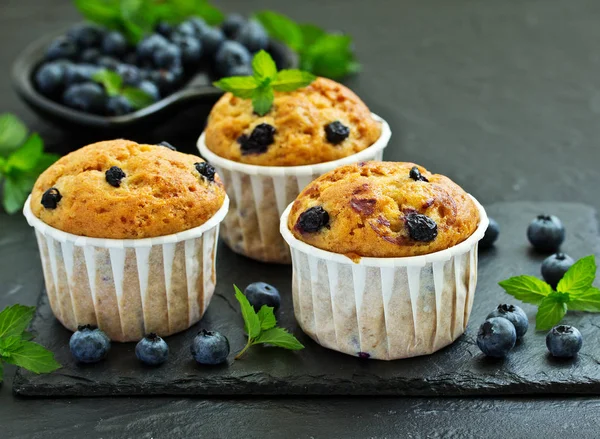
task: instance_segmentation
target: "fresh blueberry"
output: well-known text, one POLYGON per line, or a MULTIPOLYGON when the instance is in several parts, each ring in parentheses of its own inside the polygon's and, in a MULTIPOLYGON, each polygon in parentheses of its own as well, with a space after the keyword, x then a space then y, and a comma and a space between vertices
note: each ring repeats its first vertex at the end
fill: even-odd
POLYGON ((278 310, 281 303, 281 299, 279 291, 274 287, 264 282, 256 282, 248 285, 244 291, 244 294, 257 313, 264 305, 274 308, 274 312, 278 310))
POLYGON ((182 59, 182 55, 181 51, 177 45, 173 44, 168 44, 156 50, 153 56, 153 62, 156 67, 160 69, 169 69, 175 68, 181 65, 182 59))
POLYGON ((103 35, 103 29, 93 24, 87 23, 82 23, 71 26, 66 35, 75 42, 80 49, 92 47, 98 47, 101 43, 103 35))
POLYGON ((151 333, 142 339, 136 346, 135 352, 138 359, 143 363, 152 366, 157 366, 166 362, 169 355, 169 349, 167 343, 162 338, 155 334, 151 333))
POLYGON ((524 336, 528 329, 529 325, 527 316, 523 310, 518 306, 506 304, 500 304, 494 311, 489 314, 486 319, 497 317, 504 318, 511 322, 514 325, 517 337, 519 339, 524 336))
POLYGON ((240 29, 245 25, 247 20, 241 15, 233 13, 227 16, 223 22, 221 26, 223 33, 229 38, 234 38, 240 29))
POLYGON ((149 80, 155 84, 159 89, 161 96, 165 96, 166 95, 175 88, 182 78, 182 72, 179 70, 169 71, 171 70, 162 69, 160 70, 155 70, 151 72, 149 80))
POLYGON ((225 40, 225 36, 222 30, 218 28, 212 27, 208 27, 204 33, 200 37, 202 45, 203 52, 209 55, 214 55, 225 40))
POLYGON ((419 181, 428 182, 427 178, 421 174, 419 169, 416 165, 410 169, 409 173, 409 177, 413 180, 415 181, 419 181))
POLYGON ((65 84, 68 85, 76 84, 84 82, 88 82, 92 80, 93 75, 98 72, 100 68, 94 65, 90 64, 70 64, 65 66, 65 84))
POLYGON ((181 55, 181 60, 184 65, 188 66, 196 64, 199 62, 202 56, 202 46, 201 42, 197 38, 188 36, 179 36, 179 35, 173 38, 173 43, 179 48, 181 55))
POLYGON ((206 22, 205 20, 200 17, 193 17, 187 20, 187 22, 191 24, 194 29, 195 33, 195 35, 199 37, 203 35, 210 27, 206 22))
POLYGON ((499 225, 498 225, 497 221, 490 217, 489 220, 489 224, 485 232, 484 236, 479 242, 479 249, 487 249, 492 247, 497 239, 499 235, 500 231, 499 225))
POLYGON ((173 27, 170 23, 163 21, 162 21, 157 24, 156 28, 156 32, 160 34, 166 38, 170 38, 171 35, 173 31, 173 27))
POLYGON ((62 99, 64 104, 72 108, 85 112, 99 114, 103 113, 105 109, 106 99, 106 95, 102 86, 96 83, 85 82, 78 84, 74 84, 68 87, 64 93, 62 99))
POLYGON ((155 84, 148 80, 142 80, 137 86, 137 87, 145 92, 152 97, 154 101, 156 101, 160 100, 160 93, 158 88, 155 84))
POLYGON ((116 72, 121 76, 124 85, 137 86, 142 80, 142 75, 140 70, 137 66, 128 64, 119 64, 116 69, 116 72))
POLYGON ((95 363, 100 361, 106 357, 111 347, 111 342, 107 335, 102 331, 89 325, 84 326, 80 326, 76 332, 71 336, 69 344, 71 353, 78 362, 85 363, 95 363))
POLYGON ((61 194, 57 188, 52 187, 44 192, 41 199, 41 203, 45 209, 55 209, 62 198, 61 194))
POLYGON ((102 55, 99 49, 97 48, 92 47, 86 49, 82 51, 79 57, 79 60, 84 63, 91 64, 95 64, 102 55))
POLYGON ((210 164, 206 162, 198 162, 194 164, 196 169, 199 173, 201 175, 205 178, 210 182, 214 181, 214 179, 216 171, 214 167, 210 164))
POLYGON ((76 59, 78 53, 76 44, 70 39, 63 36, 60 36, 53 40, 47 48, 45 56, 47 60, 66 59, 72 60, 76 59))
POLYGON ((335 121, 330 123, 325 126, 325 132, 327 141, 332 144, 337 145, 344 141, 348 137, 350 133, 350 129, 339 121, 335 121))
POLYGON ((249 51, 253 53, 267 48, 269 43, 269 39, 266 31, 262 25, 256 20, 250 20, 241 27, 235 36, 235 40, 245 46, 249 51))
POLYGON ((577 328, 567 325, 558 325, 551 329, 546 336, 546 345, 551 354, 555 357, 567 358, 574 357, 580 351, 583 342, 581 333, 577 328))
POLYGON ((515 346, 516 340, 516 331, 514 325, 507 319, 498 317, 494 317, 485 321, 479 329, 477 337, 477 344, 483 353, 488 356, 501 358, 506 356, 511 349, 515 346))
POLYGON ((563 253, 557 253, 546 258, 543 262, 541 268, 541 272, 544 280, 553 287, 554 289, 568 270, 575 262, 571 257, 563 253))
POLYGON ((138 58, 142 61, 148 61, 152 59, 155 51, 166 46, 170 44, 168 40, 163 36, 159 34, 155 33, 150 35, 142 40, 137 47, 137 52, 138 58))
POLYGON ((125 97, 121 95, 109 96, 106 103, 106 111, 109 116, 120 116, 131 113, 134 109, 129 100, 125 97))
POLYGON ((244 46, 237 42, 233 41, 225 41, 220 47, 215 56, 215 60, 217 72, 222 76, 230 76, 231 69, 244 65, 251 65, 251 56, 248 50, 244 46))
POLYGON ((185 21, 176 26, 174 31, 172 37, 175 35, 196 37, 197 36, 197 32, 196 28, 193 23, 189 21, 185 21))
POLYGON ((122 57, 126 53, 128 46, 127 41, 123 34, 117 31, 110 31, 105 34, 102 40, 102 49, 105 54, 116 57, 122 57))
POLYGON ((50 96, 55 96, 63 91, 65 82, 65 64, 60 61, 54 61, 45 64, 36 72, 34 81, 38 90, 45 95, 50 96))
POLYGON ((157 145, 165 147, 173 151, 177 151, 177 149, 172 145, 169 142, 163 141, 157 145))
POLYGON ((296 227, 297 227, 299 231, 304 232, 312 233, 318 231, 324 227, 328 226, 329 222, 329 214, 323 207, 319 206, 315 206, 308 209, 301 214, 298 219, 296 227))
POLYGON ((122 59, 124 64, 134 65, 138 66, 138 57, 136 52, 135 51, 131 51, 122 56, 122 59))
POLYGON ((228 71, 228 76, 252 76, 253 74, 253 70, 251 66, 249 65, 241 65, 239 66, 234 67, 228 71))
POLYGON ((206 331, 203 328, 193 340, 191 346, 191 352, 194 358, 199 364, 210 365, 215 365, 225 362, 230 351, 230 347, 228 339, 217 331, 206 331))
POLYGON ((100 56, 96 62, 96 64, 100 67, 105 68, 111 70, 116 70, 119 65, 121 64, 120 61, 115 58, 108 56, 100 56))
POLYGON ((410 237, 414 240, 424 242, 432 241, 437 237, 438 231, 436 222, 431 218, 425 215, 417 213, 409 213, 405 218, 407 228, 410 237))
POLYGON ((532 221, 528 227, 527 234, 529 240, 535 249, 545 252, 553 252, 558 250, 565 238, 565 229, 559 218, 553 215, 540 215, 532 221))

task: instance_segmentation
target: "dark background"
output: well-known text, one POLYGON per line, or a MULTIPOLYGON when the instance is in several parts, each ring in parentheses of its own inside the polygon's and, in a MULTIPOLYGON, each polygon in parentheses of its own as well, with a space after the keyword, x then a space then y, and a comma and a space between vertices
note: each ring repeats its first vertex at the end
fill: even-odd
MULTIPOLYGON (((390 123, 394 136, 385 158, 417 162, 436 172, 449 175, 485 204, 514 200, 549 201, 578 201, 600 208, 600 154, 597 143, 600 138, 600 3, 595 0, 511 0, 495 1, 453 0, 322 0, 318 1, 266 0, 214 1, 222 10, 246 12, 267 8, 283 12, 296 19, 352 33, 363 71, 346 82, 371 108, 390 123)), ((0 437, 192 437, 468 437, 526 437, 532 435, 550 437, 598 437, 600 400, 594 398, 494 399, 353 398, 301 399, 197 399, 151 398, 28 400, 14 398, 10 392, 14 369, 9 367, 0 394, 0 437)), ((61 150, 83 147, 82 139, 46 125, 20 102, 11 88, 10 69, 13 60, 31 40, 80 19, 68 0, 0 0, 0 111, 11 111, 23 118, 30 128, 40 133, 50 149, 61 150)), ((34 236, 22 217, 0 214, 0 308, 13 303, 34 304, 43 283, 34 236)), ((171 123, 161 128, 161 133, 190 147, 199 133, 200 121, 194 125, 171 123)), ((157 135, 148 133, 133 140, 157 135)))

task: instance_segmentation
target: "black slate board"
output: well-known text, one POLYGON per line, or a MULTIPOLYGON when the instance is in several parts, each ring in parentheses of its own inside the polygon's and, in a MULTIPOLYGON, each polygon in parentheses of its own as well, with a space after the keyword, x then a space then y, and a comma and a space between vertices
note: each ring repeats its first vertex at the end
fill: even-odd
POLYGON ((50 375, 35 375, 19 369, 13 387, 15 394, 32 396, 174 395, 445 395, 542 394, 547 393, 600 394, 600 314, 569 313, 565 321, 578 327, 584 336, 584 347, 575 360, 557 361, 547 354, 543 333, 534 332, 535 307, 523 305, 530 318, 530 331, 506 360, 488 359, 481 354, 475 343, 475 334, 480 323, 499 302, 515 302, 496 285, 498 281, 516 274, 539 275, 540 264, 545 256, 531 251, 525 237, 525 230, 530 220, 539 213, 551 213, 560 216, 568 230, 564 250, 576 259, 592 253, 599 254, 600 242, 594 209, 580 204, 516 202, 495 204, 488 208, 488 214, 498 220, 502 229, 501 237, 495 249, 480 253, 479 281, 467 333, 450 346, 432 355, 390 362, 363 360, 324 349, 303 334, 295 324, 290 293, 291 268, 258 263, 237 255, 221 244, 218 256, 218 284, 216 294, 202 322, 184 333, 168 338, 172 356, 168 363, 157 369, 144 367, 134 357, 134 344, 114 344, 108 359, 96 365, 80 366, 75 364, 68 351, 69 332, 55 320, 43 294, 32 328, 38 335, 36 341, 53 350, 63 368, 50 375), (277 286, 285 295, 279 315, 280 323, 293 331, 306 346, 305 351, 293 352, 272 348, 253 348, 244 359, 215 367, 196 366, 189 353, 189 342, 201 326, 218 330, 229 337, 233 353, 244 345, 243 326, 231 284, 243 286, 255 280, 264 280, 277 286))

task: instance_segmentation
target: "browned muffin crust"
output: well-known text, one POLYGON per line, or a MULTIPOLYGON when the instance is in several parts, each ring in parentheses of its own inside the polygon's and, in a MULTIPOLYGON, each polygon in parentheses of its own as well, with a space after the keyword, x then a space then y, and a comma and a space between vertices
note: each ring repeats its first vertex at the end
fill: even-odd
POLYGON ((225 199, 225 190, 219 177, 215 175, 213 183, 200 175, 194 164, 204 161, 197 156, 176 152, 162 146, 141 144, 122 139, 92 144, 64 156, 46 170, 36 181, 31 198, 31 211, 45 223, 60 230, 81 236, 122 239, 155 237, 179 232, 202 225, 218 211, 225 199), (45 208, 41 202, 44 192, 53 187, 59 190, 61 198, 54 209, 45 208), (118 188, 108 183, 105 172, 113 166, 120 168, 125 174, 118 188))
POLYGON ((357 153, 371 146, 381 136, 381 124, 373 118, 368 108, 351 90, 336 82, 323 78, 319 78, 307 87, 291 92, 280 93, 276 92, 272 109, 264 116, 259 116, 253 112, 251 100, 238 98, 227 92, 215 105, 210 114, 205 133, 206 146, 217 155, 237 162, 265 166, 295 166, 320 163, 335 160, 357 153), (275 128, 274 143, 270 144, 265 152, 244 154, 238 140, 243 135, 250 136, 255 127, 261 124, 268 124, 275 128), (350 129, 350 135, 339 144, 332 144, 326 139, 325 126, 337 120, 350 129))
POLYGON ((304 189, 293 204, 288 220, 288 226, 296 238, 318 248, 348 256, 354 259, 358 257, 403 257, 427 254, 446 249, 466 240, 476 229, 479 223, 479 214, 476 205, 464 190, 448 178, 438 174, 432 174, 423 168, 411 163, 377 162, 373 161, 340 167, 321 176, 304 189), (426 241, 415 240, 410 234, 407 219, 412 214, 424 214, 437 224, 437 235, 434 239, 426 241), (302 213, 320 205, 328 214, 329 220, 327 225, 314 232, 304 231, 298 222, 302 213), (415 165, 426 181, 411 179, 410 172, 415 165))

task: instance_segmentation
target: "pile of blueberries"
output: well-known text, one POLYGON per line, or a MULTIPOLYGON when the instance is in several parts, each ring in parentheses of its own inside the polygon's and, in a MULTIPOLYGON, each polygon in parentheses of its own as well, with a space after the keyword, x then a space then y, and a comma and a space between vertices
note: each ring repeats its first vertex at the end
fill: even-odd
MULTIPOLYGON (((97 363, 107 357, 111 347, 111 342, 108 336, 101 330, 90 325, 81 326, 71 337, 69 345, 72 356, 80 363, 97 363)), ((201 330, 192 341, 190 348, 191 355, 199 365, 217 365, 225 362, 230 352, 230 346, 227 337, 216 331, 201 330)), ((169 356, 169 347, 165 340, 151 332, 136 345, 135 353, 137 358, 144 364, 151 366, 158 366, 166 362, 169 356)), ((257 312, 264 305, 273 307, 276 312, 280 308, 281 299, 279 291, 274 287, 263 282, 255 282, 246 287, 244 294, 257 312)))
POLYGON ((33 78, 35 86, 39 92, 53 100, 83 112, 107 116, 123 115, 134 110, 131 105, 123 105, 123 96, 108 96, 102 85, 93 81, 92 76, 101 69, 112 70, 121 76, 124 86, 135 87, 145 91, 155 102, 178 89, 192 75, 200 69, 206 69, 215 77, 252 75, 251 62, 253 53, 268 48, 269 38, 263 26, 255 20, 248 20, 237 14, 230 14, 220 27, 209 26, 202 18, 193 17, 175 26, 162 22, 157 25, 154 33, 146 36, 135 46, 128 43, 124 35, 118 31, 106 29, 91 23, 78 24, 71 27, 66 34, 58 37, 48 46, 43 63, 38 67, 33 78))

